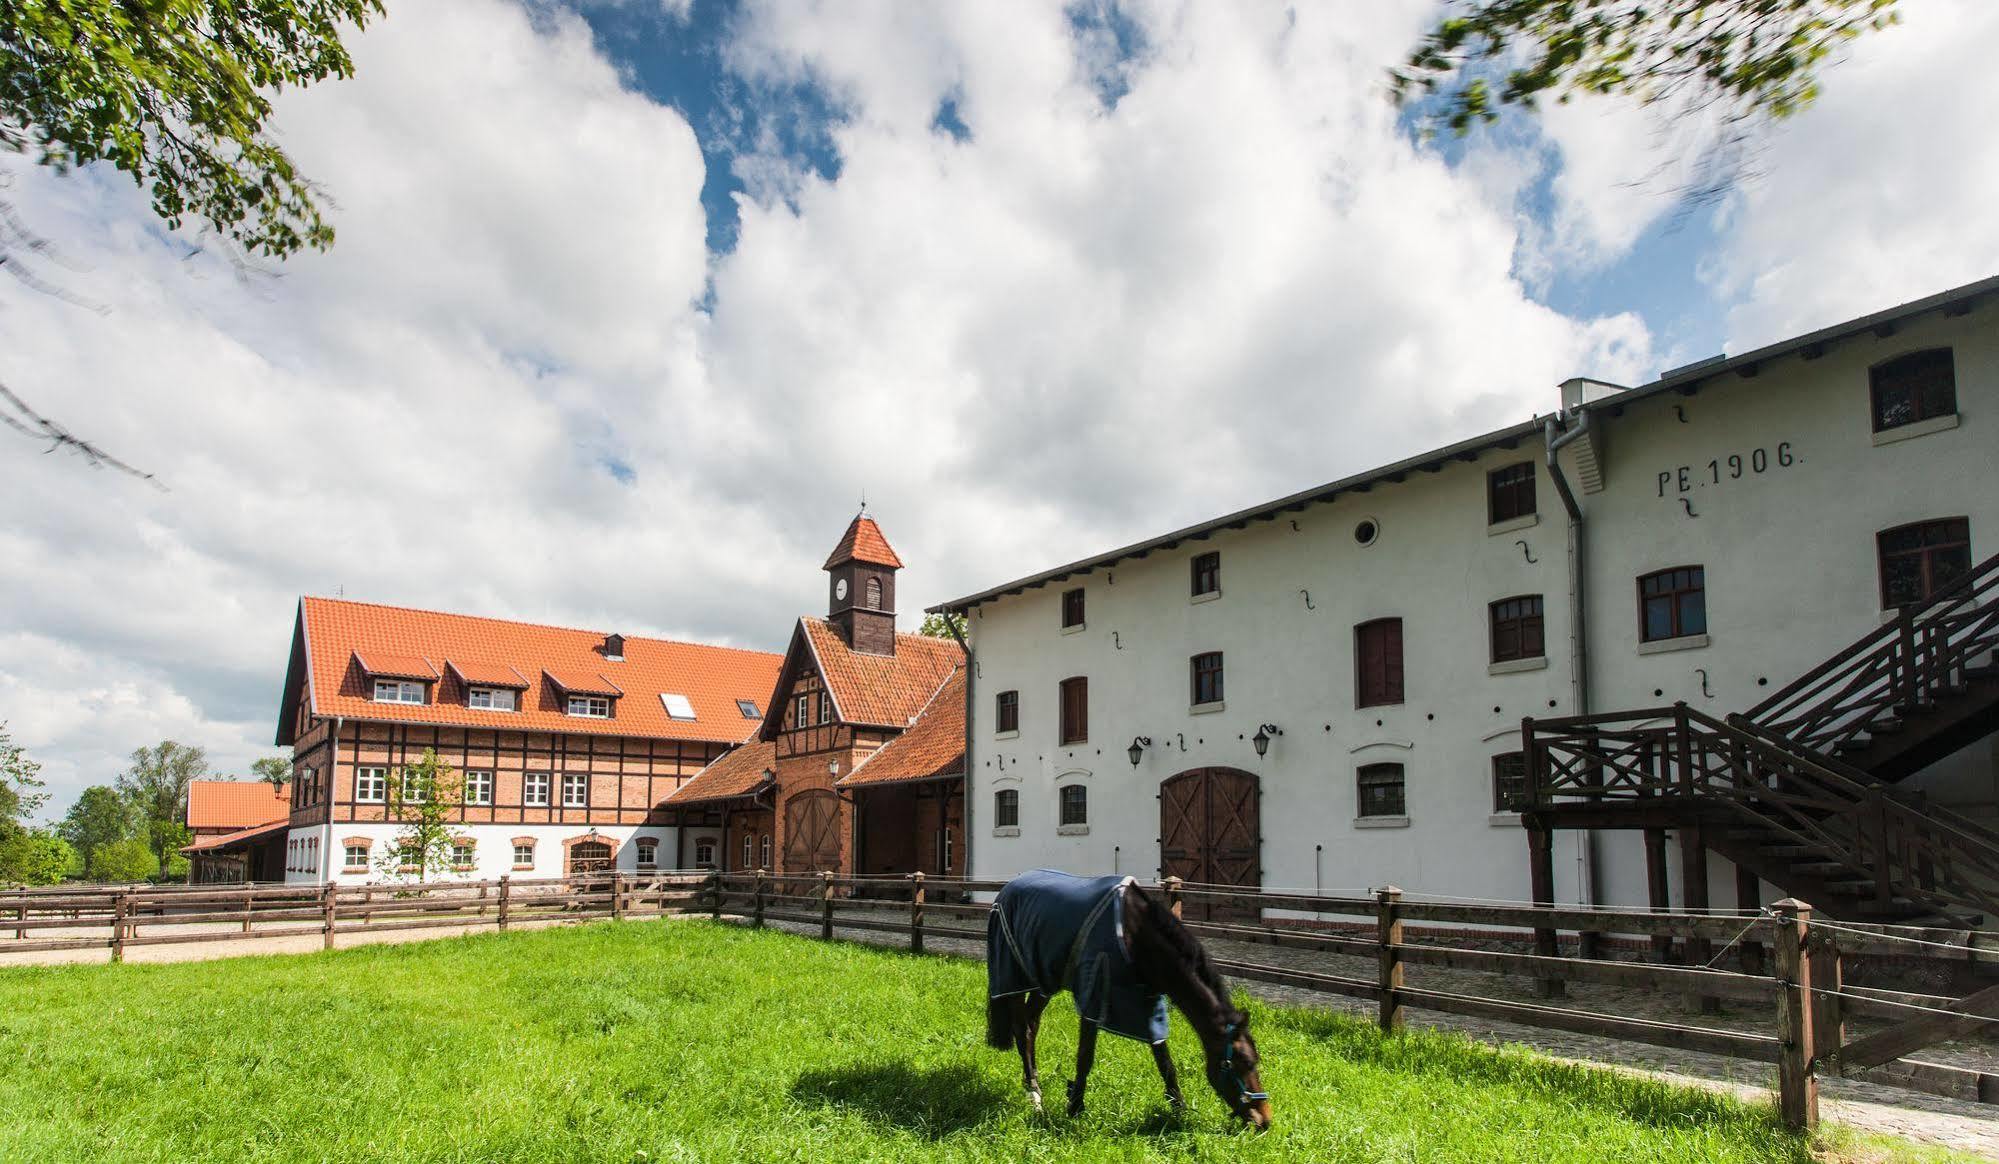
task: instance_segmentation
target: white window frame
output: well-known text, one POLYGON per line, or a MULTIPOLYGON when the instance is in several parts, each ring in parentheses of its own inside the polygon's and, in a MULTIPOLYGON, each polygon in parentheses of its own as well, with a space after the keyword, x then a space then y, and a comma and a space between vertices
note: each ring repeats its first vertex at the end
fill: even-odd
POLYGON ((716 844, 713 838, 699 838, 695 844, 695 864, 696 868, 711 867, 715 866, 715 854, 716 844))
POLYGON ((474 709, 507 712, 517 711, 517 692, 507 688, 485 687, 471 687, 467 693, 467 707, 474 709))
POLYGON ((344 845, 344 857, 343 872, 365 872, 368 868, 370 847, 366 845, 344 845), (360 854, 357 861, 356 853, 360 854))
POLYGON ((427 797, 421 795, 411 787, 415 778, 409 771, 405 770, 400 776, 401 800, 406 803, 418 804, 427 802, 427 797))
POLYGON ((638 839, 635 843, 636 864, 639 869, 648 870, 657 868, 658 839, 647 837, 638 839))
POLYGON ((476 866, 476 841, 453 841, 452 846, 451 863, 454 868, 464 868, 476 866), (460 860, 461 852, 464 859, 460 860))
POLYGON ((801 693, 796 696, 794 722, 794 727, 801 728, 813 726, 811 719, 811 697, 809 693, 801 693))
POLYGON ((607 696, 572 694, 566 698, 566 714, 571 716, 606 719, 611 718, 611 699, 607 696))
POLYGON ((533 842, 523 844, 517 843, 512 846, 513 864, 517 866, 530 866, 534 864, 535 846, 533 842), (525 859, 522 857, 525 850, 525 859))
POLYGON ((589 803, 589 775, 581 773, 563 773, 561 783, 561 803, 563 808, 587 808, 589 803))
POLYGON ((530 807, 548 807, 551 802, 551 773, 544 771, 532 771, 524 774, 523 785, 523 805, 530 807))
POLYGON ((374 679, 372 698, 373 702, 412 704, 423 704, 428 701, 426 685, 420 682, 408 680, 374 679))
POLYGON ((753 834, 745 833, 742 846, 742 868, 746 870, 753 868, 754 846, 753 834))
POLYGON ((489 806, 493 804, 494 788, 494 773, 489 770, 468 770, 465 775, 465 804, 469 806, 489 806))
POLYGON ((355 802, 360 803, 385 803, 388 769, 380 766, 368 766, 355 768, 355 802))
POLYGON ((674 693, 661 693, 659 697, 670 720, 681 722, 691 722, 699 719, 690 700, 684 694, 674 693))
POLYGON ((771 869, 772 834, 766 833, 761 835, 758 845, 758 849, 760 861, 759 868, 771 869))

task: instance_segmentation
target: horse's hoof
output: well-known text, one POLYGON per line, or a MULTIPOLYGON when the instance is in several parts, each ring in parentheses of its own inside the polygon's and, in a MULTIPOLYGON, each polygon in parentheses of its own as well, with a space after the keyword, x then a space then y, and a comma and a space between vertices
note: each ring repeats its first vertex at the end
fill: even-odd
POLYGON ((1037 1091, 1029 1091, 1027 1094, 1028 1101, 1032 1110, 1038 1113, 1042 1112, 1043 1106, 1041 1094, 1037 1091))

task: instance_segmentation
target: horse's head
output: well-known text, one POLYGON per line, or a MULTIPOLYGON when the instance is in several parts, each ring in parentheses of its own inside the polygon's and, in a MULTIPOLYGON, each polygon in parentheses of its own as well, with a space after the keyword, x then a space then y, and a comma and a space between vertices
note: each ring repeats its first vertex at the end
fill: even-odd
POLYGON ((1259 1074, 1260 1058, 1245 1014, 1237 1011, 1223 1026, 1218 1037, 1206 1046, 1206 1074, 1211 1086, 1230 1108, 1236 1117, 1260 1131, 1269 1129, 1272 1118, 1268 1095, 1264 1092, 1259 1074))

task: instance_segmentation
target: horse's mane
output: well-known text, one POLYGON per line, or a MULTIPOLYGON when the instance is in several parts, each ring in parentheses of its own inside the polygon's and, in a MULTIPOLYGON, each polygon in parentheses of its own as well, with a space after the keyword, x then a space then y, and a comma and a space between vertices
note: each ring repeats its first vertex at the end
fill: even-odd
POLYGON ((1214 966, 1206 950, 1191 931, 1168 909, 1156 901, 1134 882, 1128 887, 1127 896, 1137 898, 1146 912, 1146 923, 1214 996, 1220 1005, 1223 1021, 1240 1024, 1245 1017, 1234 1005, 1231 993, 1214 966))

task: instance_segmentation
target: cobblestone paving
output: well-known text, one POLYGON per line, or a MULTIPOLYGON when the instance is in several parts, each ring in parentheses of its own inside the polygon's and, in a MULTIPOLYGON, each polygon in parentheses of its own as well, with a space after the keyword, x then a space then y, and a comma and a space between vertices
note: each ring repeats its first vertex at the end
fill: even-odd
MULTIPOLYGON (((1411 1008, 1407 1018, 1412 1026, 1454 1031, 1487 1043, 1520 1045, 1559 1058, 1664 1078, 1678 1083, 1731 1093, 1748 1100, 1774 1102, 1775 1067, 1745 1060, 1411 1008)), ((1862 1131, 1901 1136, 1999 1160, 1999 1108, 1852 1080, 1822 1079, 1822 1118, 1862 1131)), ((1733 1003, 1720 1015, 1694 1015, 1681 994, 1571 982, 1564 1006, 1601 1013, 1768 1034, 1774 1033, 1774 1017, 1733 1003)), ((1208 938, 1207 947, 1220 959, 1372 979, 1378 971, 1372 959, 1208 938)), ((1422 966, 1407 967, 1408 985, 1518 1001, 1536 1001, 1532 979, 1422 966)), ((1242 989, 1265 1001, 1374 1017, 1372 1002, 1263 982, 1241 982, 1242 989)), ((1926 1060, 1999 1072, 1999 1043, 1982 1039, 1926 1047, 1918 1056, 1926 1060)), ((983 941, 928 936, 926 950, 983 959, 983 941)), ((835 928, 839 938, 907 949, 907 934, 835 928)), ((1861 1018, 1848 1022, 1849 1039, 1868 1033, 1885 1024, 1861 1018)), ((818 927, 772 922, 772 927, 817 936, 818 927)), ((970 927, 971 921, 954 919, 950 924, 970 927)))

